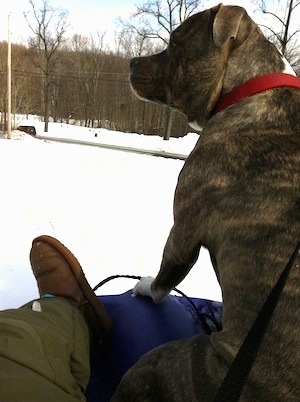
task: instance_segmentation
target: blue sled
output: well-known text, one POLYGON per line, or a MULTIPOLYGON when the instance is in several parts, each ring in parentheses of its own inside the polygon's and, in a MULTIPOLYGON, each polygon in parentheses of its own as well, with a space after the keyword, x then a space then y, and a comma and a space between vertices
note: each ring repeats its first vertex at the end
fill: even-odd
POLYGON ((96 349, 91 351, 91 379, 86 394, 88 402, 104 402, 109 401, 119 383, 122 376, 142 355, 165 342, 201 334, 208 334, 221 328, 222 303, 213 301, 194 298, 190 299, 180 296, 168 296, 162 304, 154 304, 150 298, 144 297, 131 297, 132 291, 119 295, 101 296, 101 301, 112 318, 114 326, 114 333, 111 347, 104 353, 99 354, 96 349))

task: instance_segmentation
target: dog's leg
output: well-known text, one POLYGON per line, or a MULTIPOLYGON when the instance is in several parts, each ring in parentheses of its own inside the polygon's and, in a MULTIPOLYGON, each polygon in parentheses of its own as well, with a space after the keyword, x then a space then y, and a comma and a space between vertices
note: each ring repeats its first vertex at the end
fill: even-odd
POLYGON ((174 224, 171 230, 164 249, 163 257, 159 273, 152 284, 152 290, 159 290, 170 291, 182 281, 196 262, 198 258, 201 246, 197 241, 193 242, 193 238, 196 240, 194 236, 189 236, 190 228, 187 232, 178 227, 178 224, 174 224))
POLYGON ((198 258, 201 246, 194 235, 194 228, 183 228, 181 224, 178 223, 173 225, 164 249, 163 257, 159 273, 158 274, 155 279, 148 277, 141 280, 134 288, 133 293, 136 295, 150 296, 157 303, 161 302, 166 295, 184 279, 198 258))

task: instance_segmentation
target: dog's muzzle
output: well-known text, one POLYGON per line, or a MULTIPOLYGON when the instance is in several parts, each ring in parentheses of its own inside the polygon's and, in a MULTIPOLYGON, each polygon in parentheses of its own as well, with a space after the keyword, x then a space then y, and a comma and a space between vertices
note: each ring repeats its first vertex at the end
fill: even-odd
POLYGON ((162 53, 155 55, 147 57, 136 57, 131 60, 130 65, 130 81, 132 89, 136 96, 145 100, 152 101, 157 103, 166 104, 166 99, 164 91, 164 86, 162 62, 162 53))

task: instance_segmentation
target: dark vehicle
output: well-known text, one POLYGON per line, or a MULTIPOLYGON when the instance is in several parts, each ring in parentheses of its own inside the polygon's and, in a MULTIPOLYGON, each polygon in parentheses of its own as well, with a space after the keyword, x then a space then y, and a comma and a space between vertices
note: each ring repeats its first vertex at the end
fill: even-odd
POLYGON ((33 136, 37 135, 36 134, 36 130, 34 126, 19 126, 17 129, 33 136))

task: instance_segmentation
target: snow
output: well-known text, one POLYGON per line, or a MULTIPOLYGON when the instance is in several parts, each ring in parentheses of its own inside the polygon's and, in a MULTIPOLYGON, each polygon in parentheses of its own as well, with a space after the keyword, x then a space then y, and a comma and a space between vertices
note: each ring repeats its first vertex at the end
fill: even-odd
MULTIPOLYGON (((0 309, 15 308, 38 297, 36 282, 30 268, 29 255, 32 240, 38 235, 49 234, 63 242, 78 258, 92 287, 108 276, 124 274, 147 276, 155 276, 159 268, 164 245, 173 221, 172 209, 173 197, 178 175, 184 161, 104 149, 98 147, 59 143, 34 138, 15 130, 11 140, 0 138, 0 179, 1 197, 0 220, 0 309)), ((90 129, 66 124, 50 123, 48 136, 52 137, 77 139, 108 144, 113 144, 187 154, 192 150, 198 138, 197 134, 191 133, 182 138, 165 141, 161 137, 122 133, 100 129, 90 129)), ((177 288, 191 296, 221 301, 221 293, 206 250, 202 249, 199 259, 187 277, 177 288)), ((118 294, 132 288, 136 282, 128 279, 116 279, 106 284, 98 290, 97 294, 118 294)), ((44 135, 41 122, 32 119, 28 122, 24 120, 19 125, 35 125, 38 134, 44 135)))

